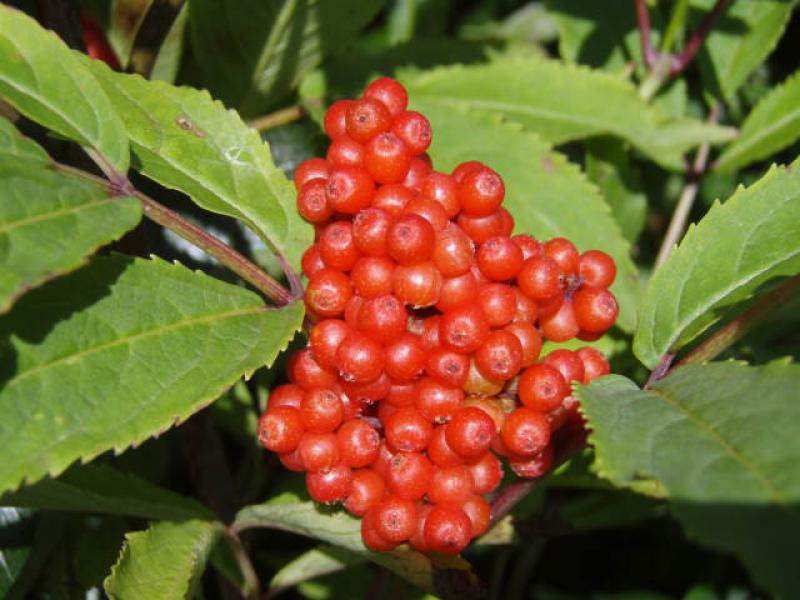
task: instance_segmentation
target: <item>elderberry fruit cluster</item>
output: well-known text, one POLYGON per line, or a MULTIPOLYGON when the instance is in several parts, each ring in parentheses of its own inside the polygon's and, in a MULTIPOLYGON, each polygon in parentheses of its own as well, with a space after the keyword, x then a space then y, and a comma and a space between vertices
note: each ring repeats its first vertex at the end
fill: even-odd
POLYGON ((259 424, 259 440, 291 470, 305 473, 309 495, 320 503, 342 503, 348 512, 362 518, 362 537, 369 549, 387 551, 406 541, 422 552, 458 553, 488 528, 492 512, 488 500, 505 474, 501 456, 517 476, 536 479, 554 463, 553 435, 567 426, 583 427, 570 382, 586 382, 610 372, 606 359, 594 349, 556 350, 540 360, 542 341, 595 340, 614 324, 619 308, 609 288, 615 277, 615 264, 607 254, 593 249, 582 254, 563 237, 542 242, 527 234, 512 235, 515 220, 502 206, 506 189, 501 175, 478 161, 462 162, 450 174, 433 170, 426 152, 432 140, 431 125, 424 115, 407 109, 407 91, 396 81, 385 77, 369 85, 360 99, 336 101, 325 115, 324 129, 332 141, 325 158, 307 159, 295 172, 298 211, 316 227, 316 241, 303 256, 302 268, 309 280, 304 299, 310 321, 309 344, 288 359, 288 383, 274 389, 259 424))

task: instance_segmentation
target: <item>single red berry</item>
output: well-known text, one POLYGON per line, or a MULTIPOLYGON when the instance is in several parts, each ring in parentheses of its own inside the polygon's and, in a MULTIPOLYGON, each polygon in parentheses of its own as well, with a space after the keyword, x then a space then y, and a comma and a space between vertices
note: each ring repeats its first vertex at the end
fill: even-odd
POLYGON ((521 291, 519 287, 514 287, 514 292, 516 304, 516 309, 511 322, 516 322, 531 323, 535 322, 540 313, 539 304, 521 291))
POLYGON ((610 373, 610 366, 604 355, 594 348, 588 347, 582 347, 575 352, 582 362, 584 367, 584 376, 581 383, 587 384, 597 378, 610 373))
POLYGON ((412 156, 411 152, 402 139, 390 132, 384 132, 378 134, 367 142, 363 161, 365 169, 376 182, 383 184, 392 184, 401 183, 406 177, 410 164, 412 156))
POLYGON ((414 407, 400 407, 384 421, 384 434, 388 444, 391 449, 398 452, 421 452, 425 450, 432 435, 432 424, 414 407))
POLYGON ((449 278, 443 280, 439 300, 436 305, 437 310, 444 312, 454 309, 463 304, 474 302, 479 294, 480 288, 478 281, 470 270, 458 276, 449 278))
POLYGON ((304 425, 299 411, 295 408, 286 406, 274 408, 263 413, 258 421, 258 439, 264 448, 277 453, 286 453, 294 450, 302 437, 304 432, 304 425))
POLYGON ((485 499, 477 495, 473 494, 461 503, 461 508, 468 517, 470 521, 472 535, 473 539, 482 535, 487 531, 491 522, 491 507, 485 499))
POLYGON ((466 380, 468 374, 470 361, 468 356, 448 349, 439 347, 434 349, 427 354, 427 358, 425 364, 426 373, 443 385, 456 388, 461 387, 466 380))
POLYGON ((421 339, 423 346, 426 350, 430 351, 440 346, 440 339, 439 335, 440 331, 441 315, 434 315, 417 321, 420 328, 418 332, 417 332, 421 339))
POLYGON ((353 468, 365 467, 373 464, 378 457, 381 438, 377 430, 363 419, 352 419, 342 424, 336 432, 337 442, 341 458, 344 464, 353 468))
POLYGON ((433 252, 436 238, 434 227, 420 215, 406 213, 395 219, 389 227, 386 239, 388 254, 401 265, 408 265, 417 264, 428 260, 433 252))
POLYGON ((310 310, 322 317, 337 317, 343 313, 352 295, 351 283, 348 277, 339 271, 332 269, 324 268, 311 277, 306 289, 304 299, 310 310))
POLYGON ((431 260, 444 277, 455 277, 468 272, 473 262, 474 252, 474 244, 459 227, 451 224, 438 233, 431 260))
POLYGON ((515 221, 513 217, 509 211, 502 207, 496 212, 499 214, 500 227, 500 231, 499 235, 512 236, 515 225, 515 221))
POLYGON ((335 372, 330 371, 324 368, 316 361, 310 348, 305 348, 297 351, 292 354, 287 363, 287 373, 291 382, 299 386, 306 392, 318 388, 331 388, 335 386, 337 381, 335 372))
POLYGON ((457 183, 461 182, 467 174, 474 172, 486 167, 482 162, 472 160, 460 163, 452 172, 452 176, 457 183))
POLYGON ((326 226, 321 235, 319 243, 322 258, 326 266, 335 270, 345 272, 350 270, 360 256, 353 233, 353 225, 348 221, 336 221, 326 226))
POLYGON ((460 504, 473 494, 474 481, 469 467, 464 464, 446 468, 434 467, 433 472, 427 494, 429 500, 435 504, 460 504))
POLYGON ((363 97, 374 99, 380 101, 388 110, 390 115, 394 118, 398 117, 406 108, 408 103, 408 95, 403 85, 394 79, 387 77, 382 77, 370 83, 365 89, 363 93, 363 97))
POLYGON ((544 254, 554 260, 565 275, 578 273, 580 261, 580 255, 574 244, 565 238, 553 238, 545 243, 543 248, 544 254))
POLYGON ((534 326, 529 322, 513 322, 505 327, 505 330, 515 335, 520 342, 522 349, 522 368, 527 367, 535 363, 539 356, 542 346, 542 340, 541 336, 534 326))
POLYGON ((325 159, 319 158, 311 158, 304 161, 295 169, 294 176, 294 182, 297 191, 300 191, 305 184, 315 179, 320 179, 327 180, 331 172, 331 168, 329 164, 325 159))
POLYGON ((433 508, 431 504, 423 503, 418 509, 417 527, 414 533, 408 541, 409 545, 415 550, 421 553, 426 554, 430 552, 430 549, 425 541, 424 532, 425 523, 428 515, 433 508))
POLYGON ((487 413, 477 407, 464 407, 457 411, 447 425, 445 434, 449 446, 458 454, 467 460, 477 458, 487 451, 496 432, 494 421, 487 413))
POLYGON ((344 340, 337 351, 337 367, 341 378, 348 382, 365 383, 377 379, 383 371, 384 361, 384 351, 380 344, 362 333, 354 332, 344 340))
POLYGON ((375 552, 387 552, 392 550, 397 547, 400 543, 390 542, 383 538, 377 533, 375 525, 376 525, 375 511, 374 508, 366 512, 361 522, 361 534, 364 544, 371 550, 375 552))
POLYGON ((467 378, 462 387, 465 392, 469 394, 484 396, 492 396, 501 392, 505 382, 487 378, 477 367, 473 359, 470 363, 470 367, 467 378))
POLYGON ((327 200, 326 193, 327 182, 322 179, 314 179, 304 184, 299 193, 297 199, 297 203, 298 211, 303 218, 312 223, 323 223, 332 217, 333 211, 327 200))
POLYGON ((558 310, 555 314, 544 317, 540 317, 539 322, 540 327, 543 337, 553 342, 562 342, 567 341, 575 337, 580 332, 580 326, 576 319, 576 314, 573 307, 573 302, 564 300, 558 310))
POLYGON ((422 308, 434 305, 438 302, 442 287, 442 275, 430 261, 417 264, 397 267, 393 275, 393 294, 405 304, 415 308, 422 308))
POLYGON ((531 457, 509 457, 509 466, 517 476, 528 479, 535 479, 544 476, 550 469, 553 463, 554 457, 554 451, 552 446, 547 446, 543 450, 531 457))
POLYGON ((524 294, 536 301, 548 299, 558 295, 562 288, 562 275, 559 265, 552 258, 545 256, 534 256, 524 262, 516 278, 517 284, 524 294))
POLYGON ((553 316, 560 310, 567 299, 566 293, 562 290, 554 296, 545 300, 540 300, 536 302, 537 314, 537 320, 541 321, 542 320, 553 316))
POLYGON ((349 167, 363 167, 366 153, 364 146, 346 135, 343 135, 332 142, 327 151, 326 156, 328 163, 334 167, 348 166, 349 167))
POLYGON ((363 516, 381 500, 385 494, 385 484, 382 478, 373 469, 367 468, 357 470, 352 473, 352 479, 350 488, 350 492, 344 502, 344 506, 347 511, 355 516, 363 516))
POLYGON ((328 178, 326 192, 328 201, 333 210, 340 213, 354 214, 370 206, 375 192, 374 183, 367 171, 360 167, 341 166, 333 168, 328 178))
POLYGON ((446 438, 446 425, 440 425, 435 428, 431 437, 427 450, 428 457, 436 466, 444 468, 459 465, 463 463, 464 459, 449 447, 446 438))
POLYGON ((362 297, 354 294, 347 302, 344 312, 344 320, 353 330, 358 326, 358 319, 361 308, 366 300, 362 297))
POLYGON ((522 250, 507 236, 496 236, 489 239, 481 245, 476 254, 476 261, 483 274, 489 279, 495 281, 502 281, 514 278, 520 270, 523 264, 522 250))
POLYGON ((477 299, 479 307, 485 316, 491 327, 502 327, 510 323, 513 319, 516 313, 517 307, 517 295, 514 288, 506 284, 494 283, 489 283, 481 286, 479 290, 477 299))
POLYGON ((401 139, 403 140, 413 155, 419 155, 425 152, 431 144, 432 138, 432 128, 428 119, 420 113, 415 111, 406 111, 396 116, 392 128, 392 132, 401 139))
POLYGON ((353 233, 356 246, 362 254, 370 256, 385 256, 387 252, 387 235, 392 219, 391 215, 384 209, 372 207, 358 213, 353 220, 353 233))
POLYGON ((306 432, 299 441, 297 448, 300 459, 305 469, 312 472, 320 471, 324 471, 332 468, 340 462, 340 456, 336 436, 331 433, 319 433, 306 432))
POLYGON ((543 450, 550 443, 550 426, 545 414, 527 407, 523 407, 514 410, 507 416, 501 432, 502 442, 509 452, 520 456, 531 457, 543 450))
POLYGON ((458 184, 457 191, 459 201, 463 214, 473 217, 486 217, 499 209, 505 196, 505 185, 499 174, 486 166, 466 173, 458 184))
POLYGON ((573 351, 566 349, 557 349, 550 352, 544 359, 544 364, 552 367, 558 370, 567 384, 575 381, 582 382, 584 377, 584 367, 581 358, 573 351))
POLYGON ((591 333, 601 333, 609 329, 615 322, 619 312, 617 301, 613 294, 606 289, 600 288, 583 287, 573 295, 574 316, 578 326, 581 330, 591 333))
POLYGON ((374 470, 386 481, 386 477, 389 468, 389 464, 396 454, 390 450, 385 440, 385 439, 381 441, 378 458, 373 464, 371 468, 374 470))
POLYGON ((303 272, 309 279, 326 267, 322 259, 319 244, 314 242, 304 253, 301 260, 301 267, 303 272))
POLYGON ((432 170, 427 161, 420 157, 416 157, 411 160, 406 177, 401 184, 415 193, 419 192, 424 181, 432 170))
POLYGON ((391 493, 398 497, 413 501, 421 499, 428 489, 432 473, 433 467, 430 461, 424 454, 399 452, 392 457, 388 464, 385 476, 387 487, 391 493))
POLYGON ((443 209, 448 219, 452 219, 460 212, 461 208, 457 193, 457 184, 453 176, 433 170, 423 182, 419 194, 420 198, 431 200, 439 204, 443 209))
POLYGON ((480 347, 488 335, 490 330, 487 319, 477 304, 463 304, 443 314, 440 323, 440 338, 443 346, 465 354, 472 353, 480 347))
POLYGON ((289 407, 299 409, 305 392, 300 386, 293 384, 283 384, 272 389, 269 394, 267 409, 275 409, 281 407, 289 407))
POLYGON ((386 398, 386 403, 396 407, 408 406, 412 405, 416 402, 417 394, 417 382, 405 382, 403 383, 393 383, 386 398))
POLYGON ((479 348, 475 352, 475 365, 488 379, 503 380, 509 380, 518 373, 522 366, 523 355, 522 346, 517 337, 512 333, 503 330, 499 330, 490 333, 479 348))
POLYGON ((301 404, 300 413, 305 429, 314 433, 328 433, 334 431, 342 422, 344 410, 342 402, 338 395, 332 389, 317 388, 306 393, 301 404))
POLYGON ((358 142, 365 143, 378 134, 388 130, 391 125, 391 115, 386 105, 382 102, 373 98, 362 98, 352 102, 347 108, 346 117, 346 130, 348 135, 358 142))
POLYGON ((521 402, 529 408, 542 412, 546 412, 557 408, 571 391, 567 382, 558 370, 552 366, 545 364, 536 364, 527 368, 520 377, 518 387, 518 395, 521 402))
POLYGON ((503 468, 502 463, 492 452, 486 452, 483 456, 468 464, 473 480, 473 489, 474 493, 482 495, 492 493, 499 485, 503 477, 503 468))
POLYGON ((616 266, 614 260, 607 254, 598 250, 590 250, 580 255, 579 274, 583 283, 589 287, 606 288, 610 287, 614 281, 616 276, 616 266))
POLYGON ((456 221, 458 225, 475 243, 480 244, 495 236, 504 235, 509 235, 507 217, 505 213, 501 209, 486 216, 477 217, 469 216, 463 213, 459 214, 456 221))
POLYGON ((404 211, 406 206, 414 199, 414 193, 408 188, 400 184, 380 186, 375 193, 372 203, 373 208, 382 208, 393 217, 397 217, 404 211))
POLYGON ((356 293, 366 299, 373 298, 391 293, 393 284, 393 276, 396 265, 389 257, 365 256, 357 260, 350 272, 351 281, 356 293))
POLYGON ((543 253, 543 244, 528 234, 517 234, 510 239, 519 247, 523 255, 523 261, 534 256, 541 256, 543 253))
POLYGON ((353 101, 348 99, 344 99, 335 102, 330 106, 325 115, 323 125, 325 131, 330 139, 335 140, 346 135, 346 117, 348 109, 353 101))
POLYGON ((305 472, 305 468, 301 459, 297 448, 290 452, 279 454, 278 457, 282 465, 288 470, 294 472, 305 472))
POLYGON ((407 381, 416 378, 422 371, 426 363, 426 352, 419 337, 405 331, 385 347, 385 371, 394 381, 407 381))
POLYGON ((416 389, 417 395, 415 405, 421 414, 431 422, 438 423, 447 422, 458 410, 464 398, 464 393, 462 388, 444 385, 430 377, 425 377, 419 381, 416 389))
POLYGON ((357 329, 361 331, 379 343, 384 345, 388 344, 405 332, 408 319, 408 313, 402 302, 394 296, 389 294, 370 299, 365 301, 359 312, 357 324, 357 329))
POLYGON ((367 382, 354 382, 340 381, 344 392, 353 405, 349 414, 346 406, 346 418, 354 418, 360 416, 364 404, 370 404, 387 397, 392 385, 392 381, 385 372, 380 374, 377 379, 367 382))
POLYGON ((419 215, 429 222, 437 233, 441 232, 450 223, 444 209, 436 201, 418 197, 408 203, 405 209, 406 213, 419 215))
POLYGON ((381 499, 372 510, 375 528, 378 535, 389 542, 400 543, 409 539, 416 530, 418 515, 414 502, 400 497, 388 495, 381 499))
POLYGON ((491 418, 495 425, 495 430, 499 432, 505 420, 506 410, 511 411, 515 405, 513 399, 502 397, 484 396, 471 394, 467 396, 462 406, 465 407, 474 407, 479 409, 486 413, 491 418))
POLYGON ((424 532, 425 542, 429 550, 445 554, 458 554, 467 547, 472 536, 471 522, 462 509, 454 505, 437 505, 432 508, 425 521, 424 532))
POLYGON ((317 502, 324 504, 331 504, 337 502, 344 501, 351 491, 352 473, 351 469, 345 465, 341 463, 325 471, 308 472, 306 475, 306 486, 311 497, 317 502))

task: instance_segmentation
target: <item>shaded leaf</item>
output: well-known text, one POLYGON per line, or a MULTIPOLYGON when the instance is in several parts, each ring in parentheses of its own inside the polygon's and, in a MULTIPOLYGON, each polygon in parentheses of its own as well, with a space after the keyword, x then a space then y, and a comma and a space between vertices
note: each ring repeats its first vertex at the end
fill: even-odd
POLYGON ((796 598, 800 592, 800 580, 796 568, 796 541, 800 533, 800 446, 796 433, 800 412, 796 391, 800 385, 800 366, 776 364, 754 368, 733 362, 681 367, 644 392, 626 378, 614 375, 602 378, 577 391, 591 426, 598 473, 615 484, 665 496, 690 536, 706 544, 735 553, 749 566, 756 580, 774 591, 777 597, 796 598))
MULTIPOLYGON (((704 43, 699 55, 701 71, 708 86, 729 102, 737 90, 747 78, 771 53, 777 44, 787 24, 797 0, 749 0, 745 2, 732 2, 715 24, 704 43)), ((696 11, 695 26, 714 5, 717 0, 691 0, 691 5, 696 11)))
POLYGON ((193 499, 159 487, 136 476, 116 470, 106 465, 81 465, 69 469, 57 479, 48 478, 0 497, 0 503, 13 506, 57 510, 65 510, 129 516, 147 519, 169 519, 176 520, 196 518, 214 518, 214 513, 193 499))
POLYGON ((77 57, 55 34, 44 29, 24 13, 0 4, 0 96, 4 97, 25 116, 66 137, 93 148, 103 155, 121 172, 127 171, 129 160, 128 142, 123 125, 103 90, 77 57))
POLYGON ((168 83, 174 83, 177 77, 184 51, 184 37, 188 21, 189 3, 184 3, 181 7, 166 35, 158 51, 150 73, 150 79, 164 81, 168 83))
POLYGON ((324 55, 339 49, 350 41, 353 35, 371 20, 382 6, 380 0, 339 0, 332 2, 317 0, 294 0, 287 2, 248 0, 197 0, 190 3, 189 26, 193 52, 201 65, 205 85, 229 106, 237 107, 245 114, 251 115, 275 105, 297 86, 304 75, 318 65, 324 55))
POLYGON ((30 544, 16 538, 24 534, 23 529, 31 523, 26 522, 30 516, 30 511, 10 506, 0 506, 0 534, 4 540, 3 547, 0 547, 0 596, 5 598, 21 575, 31 551, 30 544), (10 538, 18 543, 9 544, 10 538))
POLYGON ((305 552, 284 566, 275 574, 270 582, 269 589, 271 593, 290 588, 301 582, 345 569, 350 566, 363 563, 367 560, 364 556, 344 548, 328 545, 321 545, 305 552))
MULTIPOLYGON (((406 546, 402 546, 391 552, 372 552, 363 545, 360 531, 361 521, 341 511, 337 512, 320 510, 313 502, 303 501, 291 494, 285 494, 264 504, 245 507, 237 514, 234 525, 235 530, 256 527, 264 527, 284 530, 317 539, 355 553, 390 570, 424 590, 431 592, 434 590, 434 567, 428 557, 406 546)), ((465 561, 454 558, 451 567, 469 575, 469 565, 465 561)))
POLYGON ((162 261, 118 257, 93 259, 90 265, 26 296, 14 309, 0 320, 0 338, 9 340, 0 347, 0 445, 16 459, 0 463, 0 492, 15 488, 24 481, 31 483, 46 475, 57 475, 78 458, 87 461, 110 448, 119 452, 180 422, 215 399, 239 377, 273 361, 301 325, 303 314, 302 302, 279 309, 267 309, 256 293, 162 261))
POLYGON ((714 167, 720 171, 730 171, 747 165, 755 161, 764 159, 794 143, 800 136, 800 70, 779 86, 774 88, 758 102, 743 124, 740 137, 725 148, 714 167))
POLYGON ((256 131, 247 127, 235 111, 227 110, 206 92, 185 87, 176 87, 160 81, 148 81, 137 75, 115 73, 99 61, 87 61, 122 117, 130 139, 138 170, 165 186, 185 192, 200 206, 208 210, 240 219, 261 236, 272 249, 283 254, 298 271, 302 253, 313 240, 313 228, 300 217, 296 210, 294 186, 273 163, 269 146, 263 143, 256 131))
POLYGON ((20 135, 10 122, 0 118, 0 239, 0 313, 7 311, 22 294, 61 274, 71 271, 83 264, 86 257, 99 247, 119 238, 139 223, 142 211, 140 203, 135 198, 111 196, 107 189, 93 183, 55 170, 48 157, 38 145, 20 135))
POLYGON ((515 124, 501 122, 498 118, 461 109, 449 109, 426 98, 412 99, 412 107, 428 116, 434 129, 434 140, 429 152, 437 169, 448 171, 464 160, 483 160, 503 176, 506 186, 505 206, 516 219, 516 232, 526 232, 543 239, 559 236, 570 238, 582 252, 593 248, 602 249, 614 257, 618 267, 618 277, 612 289, 619 299, 620 309, 619 325, 626 330, 633 329, 638 292, 638 275, 629 255, 629 245, 622 236, 607 206, 594 187, 580 171, 535 134, 523 130, 515 124))
POLYGON ((123 67, 129 64, 131 55, 138 32, 154 0, 112 0, 109 15, 109 25, 107 31, 108 40, 120 62, 123 67))
POLYGON ((598 135, 611 134, 626 140, 654 160, 669 168, 682 168, 681 154, 703 142, 719 143, 731 139, 735 133, 731 129, 686 118, 668 118, 644 102, 633 85, 605 73, 552 60, 530 59, 501 61, 486 65, 445 67, 433 70, 407 79, 411 99, 451 110, 459 107, 477 109, 493 113, 518 122, 556 144, 598 135))
POLYGON ((119 600, 145 598, 192 598, 203 572, 210 552, 222 532, 222 524, 213 521, 192 520, 178 523, 166 522, 155 524, 145 531, 128 534, 121 554, 111 573, 104 583, 104 588, 111 598, 119 600))
POLYGON ((683 240, 652 278, 642 300, 633 348, 639 359, 652 369, 664 353, 677 351, 721 318, 724 309, 748 298, 772 278, 800 273, 800 162, 788 167, 774 167, 756 183, 747 188, 740 188, 724 205, 716 204, 696 226, 690 227, 683 240))

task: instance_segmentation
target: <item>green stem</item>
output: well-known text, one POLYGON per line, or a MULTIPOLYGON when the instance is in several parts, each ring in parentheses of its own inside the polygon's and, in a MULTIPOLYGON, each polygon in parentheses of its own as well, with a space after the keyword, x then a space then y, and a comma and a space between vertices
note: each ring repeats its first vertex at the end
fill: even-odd
POLYGON ((676 4, 672 11, 671 16, 662 40, 661 49, 662 54, 671 52, 674 47, 678 37, 684 29, 688 12, 689 4, 689 0, 677 0, 676 4))
POLYGON ((713 359, 739 340, 777 307, 789 300, 800 290, 800 274, 786 280, 782 284, 725 326, 717 331, 678 362, 677 365, 705 363, 713 359))
POLYGON ((300 105, 294 105, 263 116, 252 119, 248 122, 248 126, 260 132, 264 132, 279 126, 293 122, 302 118, 307 115, 306 109, 300 105))
MULTIPOLYGON (((251 284, 268 298, 278 305, 285 305, 295 300, 294 296, 278 282, 238 252, 207 232, 133 187, 125 177, 122 181, 107 180, 80 169, 55 162, 55 168, 60 171, 89 180, 108 189, 112 193, 118 195, 129 195, 138 199, 143 205, 144 213, 149 219, 174 232, 204 251, 251 284)), ((112 173, 112 177, 119 174, 112 173)))
POLYGON ((226 530, 225 537, 236 560, 244 581, 244 585, 241 591, 242 595, 248 600, 257 600, 260 596, 260 583, 257 574, 247 553, 237 534, 229 529, 226 530))

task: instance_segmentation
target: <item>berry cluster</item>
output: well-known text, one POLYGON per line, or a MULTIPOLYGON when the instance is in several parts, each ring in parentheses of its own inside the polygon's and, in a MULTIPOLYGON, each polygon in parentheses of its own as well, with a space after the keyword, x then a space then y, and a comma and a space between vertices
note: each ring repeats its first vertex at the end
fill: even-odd
POLYGON ((274 389, 259 425, 260 440, 290 470, 305 471, 308 493, 320 503, 342 502, 347 511, 362 518, 363 541, 373 550, 389 550, 406 541, 422 552, 458 553, 490 525, 490 507, 486 500, 503 478, 502 455, 518 477, 541 477, 553 462, 552 434, 569 423, 581 425, 570 386, 572 381, 587 382, 610 371, 605 358, 594 349, 556 350, 540 360, 543 339, 559 342, 574 338, 593 341, 613 325, 619 309, 608 287, 615 278, 615 264, 608 255, 595 249, 582 254, 563 237, 541 242, 526 234, 511 236, 515 221, 502 205, 506 188, 500 175, 479 161, 464 162, 450 174, 434 171, 425 152, 432 140, 430 122, 420 113, 407 110, 407 92, 398 82, 384 77, 369 85, 360 99, 335 102, 325 116, 324 127, 332 141, 325 159, 313 158, 298 166, 295 176, 299 214, 316 225, 316 241, 303 256, 303 270, 309 280, 304 297, 311 322, 309 345, 289 358, 288 383, 274 389))

